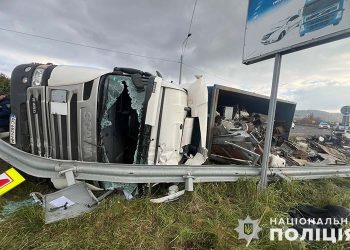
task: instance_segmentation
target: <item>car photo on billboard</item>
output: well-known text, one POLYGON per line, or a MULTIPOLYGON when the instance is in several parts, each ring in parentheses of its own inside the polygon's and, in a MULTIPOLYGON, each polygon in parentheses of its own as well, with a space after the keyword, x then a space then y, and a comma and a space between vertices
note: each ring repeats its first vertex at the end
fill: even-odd
POLYGON ((341 21, 343 17, 344 7, 344 0, 306 0, 305 4, 302 10, 302 15, 300 29, 300 35, 301 37, 308 33, 324 28, 330 25, 338 25, 341 21))
POLYGON ((281 40, 285 37, 287 33, 297 27, 299 27, 300 21, 300 15, 297 14, 289 17, 279 22, 280 25, 272 29, 268 34, 264 35, 261 41, 262 44, 266 45, 277 42, 281 40))
POLYGON ((263 0, 249 0, 249 4, 246 23, 242 62, 247 65, 272 58, 278 53, 284 55, 334 41, 350 37, 350 0, 263 0))

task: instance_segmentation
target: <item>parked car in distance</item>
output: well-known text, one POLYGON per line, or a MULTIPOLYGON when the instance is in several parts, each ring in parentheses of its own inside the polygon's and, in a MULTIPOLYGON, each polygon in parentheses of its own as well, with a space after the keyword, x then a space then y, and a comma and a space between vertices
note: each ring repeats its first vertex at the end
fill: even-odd
POLYGON ((262 44, 266 45, 277 42, 283 39, 288 32, 295 28, 299 26, 300 22, 300 16, 298 15, 293 15, 279 22, 278 26, 277 26, 271 30, 268 34, 264 35, 261 42, 262 44))
POLYGON ((342 124, 338 124, 334 126, 333 125, 333 129, 337 131, 340 131, 349 130, 349 126, 347 126, 342 124))
POLYGON ((331 128, 329 124, 325 122, 320 122, 319 127, 319 129, 330 129, 331 128))

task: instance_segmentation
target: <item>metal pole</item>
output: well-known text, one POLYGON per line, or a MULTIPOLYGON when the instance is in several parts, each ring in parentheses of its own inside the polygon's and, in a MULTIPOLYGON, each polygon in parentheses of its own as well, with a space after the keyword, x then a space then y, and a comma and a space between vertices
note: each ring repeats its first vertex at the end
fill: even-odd
POLYGON ((181 85, 182 78, 182 74, 183 60, 183 54, 181 54, 180 61, 180 70, 179 81, 179 85, 181 85))
POLYGON ((269 161, 270 152, 273 133, 275 116, 276 107, 277 101, 277 97, 279 81, 281 64, 282 57, 281 54, 276 54, 275 59, 273 77, 271 92, 269 106, 267 129, 265 137, 264 149, 262 163, 261 173, 261 177, 259 185, 259 188, 262 189, 267 187, 267 173, 269 161))
POLYGON ((180 72, 179 81, 179 85, 181 85, 182 81, 182 74, 183 62, 183 58, 186 48, 188 40, 191 36, 193 34, 189 33, 188 33, 186 38, 185 39, 182 44, 182 48, 180 60, 180 72))

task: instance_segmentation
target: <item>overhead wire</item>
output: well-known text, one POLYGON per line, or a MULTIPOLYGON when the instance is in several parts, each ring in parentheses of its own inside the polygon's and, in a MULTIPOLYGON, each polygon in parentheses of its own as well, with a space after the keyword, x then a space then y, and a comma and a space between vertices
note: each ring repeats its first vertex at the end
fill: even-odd
MULTIPOLYGON (((64 40, 51 37, 24 32, 6 28, 0 27, 0 30, 3 31, 32 37, 47 40, 66 44, 72 46, 76 46, 103 51, 106 51, 114 53, 143 58, 154 60, 165 61, 163 62, 174 63, 179 64, 180 62, 179 61, 163 58, 143 55, 135 53, 122 51, 101 47, 94 46, 92 45, 74 42, 64 40)), ((232 83, 232 81, 230 81, 216 74, 210 73, 207 71, 203 69, 190 65, 186 63, 183 63, 184 66, 188 68, 193 68, 191 69, 196 70, 212 76, 223 81, 232 83)), ((192 26, 195 10, 197 3, 198 0, 196 0, 192 14, 189 30, 190 31, 192 26)))
MULTIPOLYGON (((184 55, 186 50, 187 45, 189 40, 189 36, 191 36, 191 32, 195 14, 198 1, 199 0, 195 0, 195 1, 191 17, 187 35, 187 39, 185 40, 185 44, 183 44, 182 53, 182 55, 184 55)), ((194 70, 202 72, 208 75, 210 75, 216 78, 229 83, 232 83, 232 81, 226 79, 216 74, 210 73, 207 71, 197 67, 190 65, 186 63, 182 62, 183 66, 194 69, 194 70)))
MULTIPOLYGON (((190 22, 189 27, 187 34, 189 36, 190 36, 193 22, 195 13, 198 0, 195 0, 195 1, 192 13, 190 22)), ((186 39, 185 45, 184 45, 182 53, 184 56, 187 47, 188 41, 190 39, 186 39)))
POLYGON ((174 60, 156 57, 148 56, 130 52, 120 51, 112 49, 94 46, 93 45, 85 44, 74 42, 58 39, 41 35, 18 31, 10 29, 0 27, 0 30, 18 34, 34 37, 52 41, 63 43, 67 44, 72 45, 100 50, 105 51, 132 56, 145 58, 155 60, 164 61, 174 63, 179 63, 178 61, 174 60))
MULTIPOLYGON (((43 39, 51 41, 58 42, 73 46, 78 46, 98 50, 121 54, 153 60, 164 61, 164 62, 180 64, 180 61, 170 59, 151 56, 144 55, 131 52, 122 51, 106 48, 80 43, 49 37, 42 35, 34 34, 15 30, 6 28, 0 27, 0 30, 17 34, 22 35, 30 36, 31 37, 43 39)), ((202 72, 207 75, 209 75, 217 79, 221 80, 225 82, 232 83, 232 80, 229 80, 221 76, 214 73, 208 72, 207 70, 185 63, 182 64, 189 69, 190 69, 202 72)), ((192 29, 194 19, 198 2, 198 0, 195 0, 190 21, 188 30, 188 34, 190 34, 192 29)), ((183 53, 184 53, 188 43, 188 38, 184 45, 184 49, 183 53)), ((282 87, 289 84, 287 83, 283 83, 279 85, 282 87)))

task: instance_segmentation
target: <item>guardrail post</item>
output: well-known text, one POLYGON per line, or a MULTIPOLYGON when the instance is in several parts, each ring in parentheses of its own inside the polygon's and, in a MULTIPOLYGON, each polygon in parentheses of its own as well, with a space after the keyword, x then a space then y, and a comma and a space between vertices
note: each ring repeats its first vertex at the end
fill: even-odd
POLYGON ((76 184, 75 176, 74 174, 75 168, 71 168, 73 169, 69 169, 59 172, 61 175, 64 174, 66 178, 67 184, 69 186, 76 184))
POLYGON ((194 190, 194 181, 195 177, 190 174, 192 173, 189 173, 183 177, 185 180, 185 190, 189 192, 193 192, 194 190))

